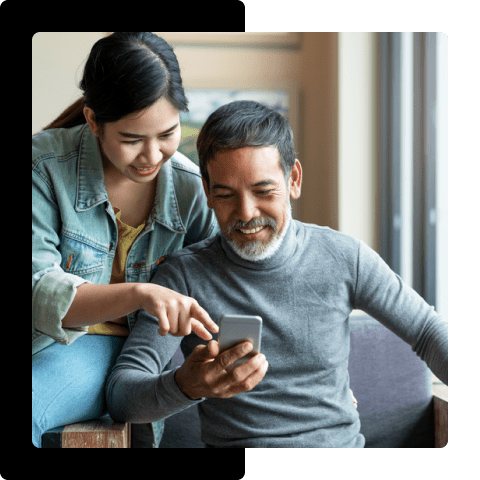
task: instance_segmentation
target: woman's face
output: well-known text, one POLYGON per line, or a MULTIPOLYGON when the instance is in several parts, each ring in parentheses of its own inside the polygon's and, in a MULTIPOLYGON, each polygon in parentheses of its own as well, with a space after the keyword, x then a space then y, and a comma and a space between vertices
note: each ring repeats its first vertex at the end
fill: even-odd
POLYGON ((136 183, 149 183, 155 178, 164 163, 169 160, 179 146, 181 135, 179 112, 169 101, 162 97, 150 107, 142 111, 126 116, 115 122, 104 124, 101 128, 95 123, 93 111, 87 107, 83 110, 94 135, 98 137, 102 154, 105 174, 116 174, 120 173, 126 178, 136 183))

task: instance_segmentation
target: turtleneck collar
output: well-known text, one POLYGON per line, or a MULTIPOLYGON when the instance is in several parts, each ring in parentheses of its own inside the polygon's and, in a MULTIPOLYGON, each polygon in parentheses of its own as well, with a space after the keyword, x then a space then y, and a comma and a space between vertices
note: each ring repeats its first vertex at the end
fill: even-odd
POLYGON ((254 261, 250 261, 242 258, 235 252, 229 244, 223 233, 219 233, 220 245, 229 260, 230 260, 234 263, 247 268, 257 270, 262 270, 275 268, 281 265, 294 255, 296 248, 296 229, 295 220, 291 219, 287 229, 287 231, 278 249, 274 254, 264 260, 254 261))

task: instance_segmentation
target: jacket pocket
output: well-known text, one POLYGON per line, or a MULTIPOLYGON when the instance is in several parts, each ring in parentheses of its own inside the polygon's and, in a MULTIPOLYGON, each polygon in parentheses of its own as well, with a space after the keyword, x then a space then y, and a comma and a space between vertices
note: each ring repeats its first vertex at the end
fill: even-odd
POLYGON ((60 245, 60 250, 62 258, 61 266, 64 271, 81 277, 95 283, 99 280, 105 266, 109 249, 107 245, 103 245, 96 242, 88 236, 78 232, 62 231, 60 245))

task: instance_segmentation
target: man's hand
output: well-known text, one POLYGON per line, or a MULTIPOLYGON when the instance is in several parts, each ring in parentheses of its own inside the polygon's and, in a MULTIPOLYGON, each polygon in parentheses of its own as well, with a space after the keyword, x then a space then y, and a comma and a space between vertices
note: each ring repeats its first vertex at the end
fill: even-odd
POLYGON ((219 343, 213 340, 206 345, 198 345, 191 354, 185 360, 184 364, 176 371, 175 379, 180 389, 185 395, 194 400, 204 397, 211 398, 229 398, 240 393, 252 390, 263 378, 268 368, 268 362, 263 354, 256 354, 245 363, 232 369, 228 369, 235 361, 247 355, 254 348, 250 342, 243 342, 219 354, 219 343))
POLYGON ((169 334, 173 336, 188 336, 192 331, 204 340, 210 340, 212 337, 207 329, 214 333, 218 333, 218 327, 208 314, 198 303, 195 299, 185 296, 167 288, 152 284, 140 284, 138 288, 140 293, 139 296, 142 308, 148 313, 158 319, 159 326, 158 333, 162 336, 169 334))

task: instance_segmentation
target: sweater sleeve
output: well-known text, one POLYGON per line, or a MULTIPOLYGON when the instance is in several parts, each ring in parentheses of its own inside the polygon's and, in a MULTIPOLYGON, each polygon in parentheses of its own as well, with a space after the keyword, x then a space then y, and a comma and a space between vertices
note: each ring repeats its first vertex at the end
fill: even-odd
POLYGON ((412 349, 444 383, 448 384, 448 325, 424 299, 391 270, 379 255, 365 244, 360 242, 358 253, 357 268, 357 283, 355 293, 355 308, 359 308, 373 317, 410 345, 412 349))
MULTIPOLYGON (((106 384, 106 398, 108 411, 113 420, 121 422, 140 423, 148 423, 164 419, 204 400, 191 400, 180 390, 175 380, 175 371, 180 367, 170 370, 164 370, 181 343, 183 337, 176 337, 169 335, 163 337, 158 334, 158 319, 141 310, 130 335, 127 340, 106 384)), ((175 275, 175 270, 169 265, 165 265, 158 271, 153 280, 157 284, 159 278, 169 279, 167 287, 184 294, 183 282, 180 276, 175 275)))
POLYGON ((150 316, 142 311, 132 332, 128 338, 106 385, 106 398, 108 411, 113 420, 121 422, 140 423, 149 423, 164 419, 203 400, 193 401, 183 394, 177 385, 174 377, 176 371, 179 367, 169 370, 164 369, 180 344, 181 338, 170 336, 162 337, 157 333, 158 325, 156 318, 150 316))

